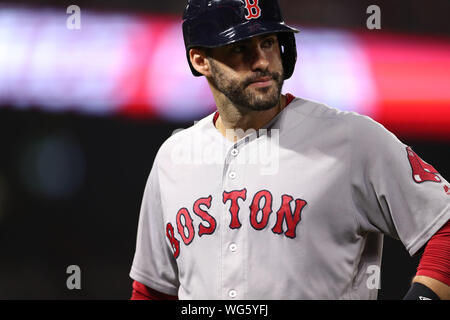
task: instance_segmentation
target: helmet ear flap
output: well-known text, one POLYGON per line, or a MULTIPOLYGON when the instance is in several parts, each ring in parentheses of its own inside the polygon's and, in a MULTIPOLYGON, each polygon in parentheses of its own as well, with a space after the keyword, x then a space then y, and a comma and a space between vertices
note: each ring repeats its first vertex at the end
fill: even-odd
POLYGON ((294 71, 297 58, 297 52, 295 36, 293 33, 283 32, 278 34, 278 39, 280 47, 281 56, 284 70, 284 80, 290 79, 294 71))

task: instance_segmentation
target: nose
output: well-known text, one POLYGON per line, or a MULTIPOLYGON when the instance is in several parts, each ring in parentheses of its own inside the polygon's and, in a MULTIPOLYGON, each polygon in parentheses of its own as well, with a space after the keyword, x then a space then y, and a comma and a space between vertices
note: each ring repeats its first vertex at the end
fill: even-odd
POLYGON ((269 65, 269 59, 268 61, 267 53, 259 46, 255 46, 252 51, 251 54, 251 63, 252 71, 259 71, 257 70, 263 71, 267 70, 267 69, 269 65))

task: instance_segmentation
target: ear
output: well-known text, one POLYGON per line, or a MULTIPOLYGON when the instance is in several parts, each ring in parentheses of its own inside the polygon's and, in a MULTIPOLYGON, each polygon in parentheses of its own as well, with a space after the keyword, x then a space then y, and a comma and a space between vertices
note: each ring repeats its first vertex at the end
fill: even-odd
POLYGON ((189 54, 190 60, 192 65, 196 71, 207 77, 211 75, 210 70, 210 65, 208 60, 206 56, 205 50, 198 48, 192 48, 194 49, 190 49, 189 54))

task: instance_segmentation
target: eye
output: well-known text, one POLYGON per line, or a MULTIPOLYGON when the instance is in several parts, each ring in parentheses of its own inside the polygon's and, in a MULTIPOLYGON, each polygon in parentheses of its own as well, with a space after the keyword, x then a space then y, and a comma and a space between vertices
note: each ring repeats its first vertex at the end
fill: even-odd
POLYGON ((245 46, 243 45, 239 45, 232 47, 232 52, 235 53, 241 53, 245 51, 245 46))
POLYGON ((263 43, 263 47, 268 48, 272 47, 275 43, 275 39, 273 37, 265 39, 263 43))

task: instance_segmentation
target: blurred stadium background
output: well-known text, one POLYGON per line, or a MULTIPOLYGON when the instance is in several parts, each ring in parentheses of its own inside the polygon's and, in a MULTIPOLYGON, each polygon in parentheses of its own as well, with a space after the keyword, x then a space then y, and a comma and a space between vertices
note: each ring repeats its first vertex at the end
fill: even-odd
MULTIPOLYGON (((128 276, 133 256, 140 203, 146 179, 159 146, 178 128, 186 128, 215 109, 206 81, 192 77, 185 61, 180 19, 185 0, 145 1, 130 0, 86 1, 0 1, 0 299, 129 299, 131 291, 131 281, 128 276), (70 265, 80 265, 82 290, 68 290, 66 268, 70 265), (71 30, 66 27, 67 7, 74 4, 81 8, 81 30, 71 30)), ((384 125, 438 170, 448 180, 450 176, 450 27, 448 20, 450 1, 339 1, 335 0, 297 1, 280 0, 286 21, 302 30, 297 36, 299 58, 295 75, 286 83, 284 91, 370 116, 384 125), (381 30, 368 30, 366 8, 374 3, 381 8, 381 30)), ((410 258, 400 242, 386 237, 385 242, 379 299, 400 299, 407 290, 419 257, 410 258)))

